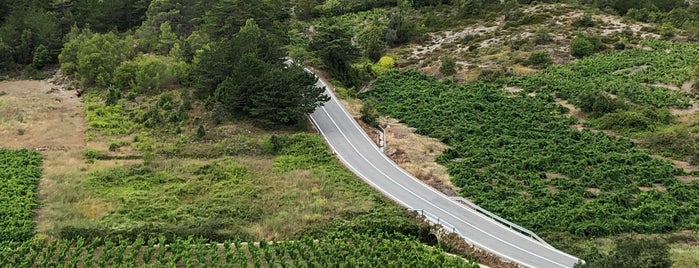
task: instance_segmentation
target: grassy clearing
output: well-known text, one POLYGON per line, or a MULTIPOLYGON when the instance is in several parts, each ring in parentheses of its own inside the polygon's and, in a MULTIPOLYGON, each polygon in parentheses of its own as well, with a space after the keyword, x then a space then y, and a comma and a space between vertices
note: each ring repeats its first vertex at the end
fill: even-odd
POLYGON ((55 158, 82 159, 78 162, 48 168, 42 194, 44 206, 39 215, 39 230, 46 234, 65 237, 117 235, 154 237, 165 235, 169 237, 194 235, 217 241, 228 239, 279 239, 300 237, 305 234, 323 234, 333 230, 350 229, 365 232, 401 232, 414 235, 419 227, 407 217, 401 209, 373 191, 341 166, 329 153, 319 136, 307 134, 292 134, 297 130, 267 131, 245 121, 219 121, 214 113, 204 113, 200 103, 193 103, 189 109, 185 107, 187 100, 182 91, 173 91, 156 96, 139 98, 136 102, 122 100, 115 106, 102 106, 100 96, 95 95, 86 97, 87 122, 90 134, 87 149, 81 152, 53 152, 55 158), (198 134, 200 126, 206 130, 198 134))

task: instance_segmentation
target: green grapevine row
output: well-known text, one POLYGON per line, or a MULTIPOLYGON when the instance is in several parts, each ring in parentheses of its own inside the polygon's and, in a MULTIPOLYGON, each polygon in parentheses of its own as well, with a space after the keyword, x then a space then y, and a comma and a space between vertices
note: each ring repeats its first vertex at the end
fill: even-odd
POLYGON ((478 267, 477 263, 446 254, 439 249, 427 247, 416 240, 395 238, 373 237, 355 234, 338 239, 316 240, 307 238, 297 241, 269 242, 261 241, 256 243, 235 241, 228 241, 224 243, 206 243, 202 240, 189 238, 167 241, 164 237, 146 240, 138 239, 131 241, 123 239, 116 241, 95 239, 89 242, 81 238, 73 240, 44 240, 34 239, 22 243, 14 242, 0 242, 0 267, 460 267, 473 268, 478 267))
POLYGON ((25 149, 17 150, 12 150, 0 149, 0 241, 22 241, 30 238, 34 235, 35 229, 35 224, 32 219, 33 215, 33 211, 38 205, 36 190, 41 173, 41 157, 39 153, 25 149))
POLYGON ((689 101, 692 96, 684 92, 670 90, 652 85, 657 83, 681 87, 685 81, 690 79, 693 67, 699 60, 699 45, 695 43, 674 43, 652 40, 645 42, 644 49, 627 50, 619 53, 602 54, 586 58, 564 65, 554 65, 537 74, 521 78, 512 78, 511 83, 523 87, 526 91, 542 93, 553 93, 579 106, 581 96, 595 92, 606 92, 642 105, 649 105, 657 107, 673 106, 682 107, 689 106, 689 101))

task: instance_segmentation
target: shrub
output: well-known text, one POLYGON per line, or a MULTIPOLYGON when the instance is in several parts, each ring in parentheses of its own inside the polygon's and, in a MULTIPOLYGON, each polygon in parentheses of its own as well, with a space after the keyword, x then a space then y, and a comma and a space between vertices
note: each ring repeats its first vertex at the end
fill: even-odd
POLYGON ((543 45, 551 42, 553 40, 552 39, 549 32, 546 28, 541 28, 536 32, 534 36, 534 40, 535 44, 539 45, 543 45))
POLYGON ((487 81, 491 82, 496 80, 499 78, 504 77, 510 75, 510 73, 507 69, 503 68, 486 68, 488 69, 484 69, 480 70, 479 75, 479 80, 487 81))
POLYGON ((141 55, 130 61, 126 61, 120 64, 114 72, 114 77, 112 82, 120 89, 132 89, 141 93, 158 93, 163 87, 175 84, 187 79, 188 73, 185 63, 176 61, 167 57, 151 55, 141 55))
POLYGON ((200 138, 200 139, 205 137, 206 136, 206 132, 204 127, 203 125, 199 125, 198 129, 197 130, 197 137, 200 138))
POLYGON ((393 70, 395 65, 395 61, 392 57, 388 56, 382 56, 376 64, 371 65, 371 71, 377 76, 383 75, 384 74, 393 70))
POLYGON ((579 19, 575 21, 573 25, 579 27, 593 27, 595 24, 592 18, 592 14, 590 13, 584 13, 579 19))
POLYGON ((441 58, 441 65, 439 69, 440 73, 444 75, 449 76, 454 75, 456 72, 456 62, 454 58, 450 56, 445 56, 441 58))
POLYGON ((548 52, 544 51, 534 51, 529 57, 527 61, 528 64, 531 65, 542 67, 546 67, 552 63, 552 60, 548 52))
POLYGON ((660 35, 665 39, 669 39, 675 36, 675 32, 676 32, 675 28, 670 24, 666 22, 662 24, 660 31, 660 35))
POLYGON ((593 54, 595 49, 594 46, 587 38, 583 37, 577 37, 572 40, 570 47, 570 54, 576 58, 580 58, 591 55, 593 54))
POLYGON ((579 96, 579 102, 580 102, 579 106, 583 112, 591 113, 593 117, 599 117, 605 114, 614 112, 620 109, 624 110, 627 108, 625 103, 621 100, 613 99, 605 93, 599 92, 595 92, 579 96))
POLYGON ((370 101, 365 101, 360 111, 362 120, 373 127, 378 127, 379 123, 378 119, 380 115, 378 111, 375 107, 374 103, 370 101))
POLYGON ((100 159, 104 157, 104 154, 101 152, 97 150, 91 149, 86 149, 83 151, 83 155, 85 158, 86 163, 93 163, 96 161, 94 160, 100 159))

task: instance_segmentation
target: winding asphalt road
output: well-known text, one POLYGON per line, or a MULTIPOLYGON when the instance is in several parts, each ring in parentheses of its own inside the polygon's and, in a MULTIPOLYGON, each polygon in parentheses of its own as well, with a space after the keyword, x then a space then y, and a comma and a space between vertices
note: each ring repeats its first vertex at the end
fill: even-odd
POLYGON ((334 152, 349 169, 383 194, 407 208, 423 211, 429 220, 440 224, 462 236, 467 242, 510 261, 529 267, 572 267, 579 259, 550 246, 542 244, 511 229, 485 216, 470 208, 452 200, 445 195, 424 184, 398 166, 381 152, 338 101, 334 94, 328 90, 324 83, 319 79, 317 86, 326 88, 326 94, 330 96, 330 100, 310 114, 311 119, 334 152))

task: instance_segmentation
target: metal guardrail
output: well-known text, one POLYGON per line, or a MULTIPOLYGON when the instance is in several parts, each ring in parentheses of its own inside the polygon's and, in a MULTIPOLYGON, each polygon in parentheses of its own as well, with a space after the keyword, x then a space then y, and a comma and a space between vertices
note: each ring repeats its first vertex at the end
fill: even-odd
POLYGON ((452 200, 460 202, 471 207, 477 211, 507 226, 511 229, 515 230, 530 237, 547 246, 553 247, 533 232, 523 227, 518 225, 498 216, 491 212, 487 210, 482 208, 469 200, 462 197, 450 197, 452 200))
POLYGON ((464 237, 464 235, 453 225, 426 211, 422 209, 409 209, 412 211, 420 213, 421 216, 423 216, 430 221, 437 224, 442 226, 445 227, 445 230, 450 231, 462 237, 464 237))

